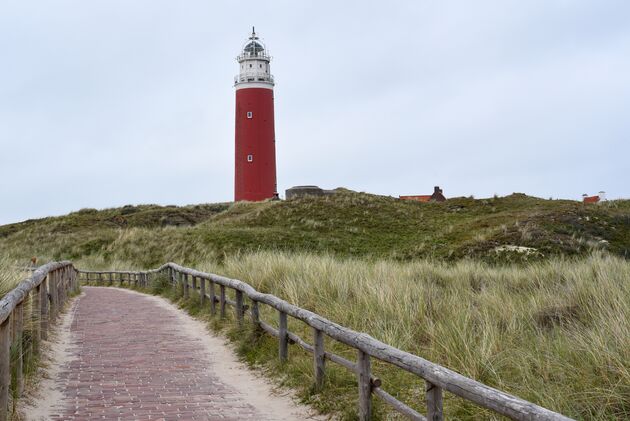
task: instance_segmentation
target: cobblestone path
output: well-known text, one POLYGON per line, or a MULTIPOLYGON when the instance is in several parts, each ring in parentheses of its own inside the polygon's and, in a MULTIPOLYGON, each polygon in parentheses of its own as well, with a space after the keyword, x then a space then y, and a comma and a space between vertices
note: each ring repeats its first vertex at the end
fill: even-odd
POLYGON ((55 405, 52 420, 238 420, 282 419, 263 414, 247 402, 240 392, 223 382, 213 374, 212 366, 221 361, 212 361, 203 351, 204 343, 181 328, 181 315, 177 314, 178 310, 166 308, 155 302, 156 298, 111 288, 87 288, 74 308, 70 330, 70 357, 62 367, 56 382, 64 398, 55 405))

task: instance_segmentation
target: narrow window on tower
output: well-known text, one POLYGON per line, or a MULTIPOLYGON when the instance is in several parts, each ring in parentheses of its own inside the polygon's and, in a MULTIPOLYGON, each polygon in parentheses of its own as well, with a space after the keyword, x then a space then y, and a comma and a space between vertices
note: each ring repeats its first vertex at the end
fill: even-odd
POLYGON ((254 155, 251 154, 247 155, 247 162, 253 162, 253 156, 254 155))
POLYGON ((252 119, 253 117, 253 112, 249 111, 247 113, 247 117, 248 119, 252 119))

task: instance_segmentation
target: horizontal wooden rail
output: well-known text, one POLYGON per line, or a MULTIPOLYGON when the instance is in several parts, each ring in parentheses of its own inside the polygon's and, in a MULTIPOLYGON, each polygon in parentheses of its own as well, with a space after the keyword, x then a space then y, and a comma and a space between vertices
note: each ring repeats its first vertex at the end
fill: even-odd
POLYGON ((400 413, 415 421, 425 421, 428 419, 422 415, 418 412, 398 400, 383 390, 379 387, 374 387, 372 391, 375 395, 390 405, 400 413))
POLYGON ((444 390, 487 409, 516 420, 570 420, 570 418, 481 383, 420 357, 393 347, 366 334, 346 328, 310 311, 298 307, 270 294, 261 293, 245 282, 210 273, 206 273, 172 263, 168 263, 156 269, 136 272, 124 271, 78 271, 87 280, 117 273, 121 281, 126 277, 130 280, 133 275, 143 274, 148 285, 150 276, 157 274, 166 275, 172 284, 181 288, 182 294, 188 294, 189 288, 199 289, 195 281, 209 281, 209 294, 204 293, 202 300, 209 299, 212 313, 216 312, 215 303, 220 303, 221 316, 225 316, 225 304, 235 307, 237 321, 242 322, 246 309, 243 298, 247 297, 252 303, 251 319, 260 329, 279 339, 279 358, 284 362, 288 357, 288 344, 295 343, 314 356, 315 385, 318 389, 323 384, 324 360, 329 360, 345 367, 356 373, 359 386, 359 419, 366 420, 371 419, 371 394, 375 395, 401 413, 413 420, 442 421, 442 395, 444 390), (426 418, 412 408, 381 389, 381 381, 371 376, 370 357, 392 364, 425 380, 426 386, 426 418), (356 363, 323 349, 323 334, 358 351, 356 363), (314 330, 315 345, 308 344, 301 338, 288 330, 286 316, 302 321, 314 330), (260 303, 270 306, 279 313, 279 329, 274 328, 260 319, 258 307, 260 303), (236 300, 229 300, 225 295, 226 287, 235 291, 236 300), (216 295, 214 284, 219 285, 220 293, 216 295))
POLYGON ((13 396, 19 398, 23 391, 24 385, 23 377, 25 367, 23 361, 23 355, 39 355, 41 340, 47 338, 49 325, 56 320, 59 313, 71 293, 78 291, 78 279, 77 272, 71 262, 52 262, 34 269, 28 278, 22 281, 13 289, 0 299, 0 421, 5 421, 11 418, 9 400, 11 393, 12 376, 14 385, 13 396), (24 321, 30 319, 35 320, 31 327, 30 340, 27 340, 23 334, 24 328, 24 321), (13 346, 17 350, 12 358, 10 350, 13 346))

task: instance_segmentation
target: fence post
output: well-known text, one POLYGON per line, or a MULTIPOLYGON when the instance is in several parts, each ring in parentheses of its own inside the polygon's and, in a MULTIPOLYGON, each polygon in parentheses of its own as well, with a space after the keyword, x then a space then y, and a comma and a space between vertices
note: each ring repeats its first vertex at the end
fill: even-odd
POLYGON ((209 289, 210 303, 211 315, 216 315, 216 303, 215 288, 215 284, 211 279, 209 282, 209 289))
POLYGON ((58 303, 57 312, 59 313, 63 307, 65 303, 65 268, 61 268, 58 272, 57 283, 57 289, 59 297, 58 298, 58 303))
POLYGON ((178 272, 176 272, 176 279, 178 279, 179 286, 180 292, 180 294, 183 298, 184 294, 184 289, 185 289, 184 285, 183 274, 178 272))
POLYGON ((110 272, 108 275, 109 281, 109 286, 112 286, 113 284, 113 273, 110 272))
POLYGON ((23 306, 23 302, 19 302, 16 306, 13 312, 13 342, 15 345, 15 358, 13 370, 14 380, 15 378, 16 394, 19 398, 22 394, 24 386, 23 379, 23 306))
POLYGON ((197 289, 197 278, 196 276, 192 276, 192 288, 196 293, 197 289))
POLYGON ((259 330, 260 329, 259 310, 259 306, 257 301, 253 300, 252 299, 251 318, 255 330, 259 330))
POLYGON ((243 298, 243 294, 240 290, 235 290, 236 312, 237 320, 239 325, 243 325, 244 313, 243 298))
POLYGON ((200 287, 200 303, 202 307, 205 303, 206 299, 206 279, 202 277, 200 279, 199 277, 200 287))
POLYGON ((39 354, 41 338, 41 327, 39 319, 41 316, 42 297, 41 291, 42 287, 42 283, 35 288, 32 298, 31 312, 32 326, 32 336, 33 352, 36 356, 39 354))
POLYGON ((425 383, 427 411, 427 421, 443 421, 443 400, 442 389, 438 386, 426 381, 425 383))
POLYGON ((49 276, 45 277, 40 285, 40 294, 41 292, 40 301, 40 325, 41 337, 43 340, 47 339, 49 316, 49 295, 48 291, 49 281, 49 276))
POLYGON ((287 331, 288 329, 287 314, 279 310, 279 331, 278 329, 279 337, 279 358, 281 362, 286 362, 288 358, 288 336, 287 331))
POLYGON ((357 375, 359 391, 359 421, 369 421, 371 418, 371 385, 370 380, 371 376, 370 369, 370 360, 369 355, 358 349, 357 368, 357 375))
POLYGON ((70 272, 68 267, 64 267, 63 272, 62 270, 63 286, 63 303, 65 304, 70 293, 70 272))
MULTIPOLYGON (((26 370, 33 359, 34 344, 37 340, 36 335, 36 323, 30 323, 33 325, 30 329, 30 337, 26 338, 22 341, 24 350, 23 352, 24 358, 26 362, 23 372, 26 373, 26 370)), ((27 294, 24 300, 25 305, 23 306, 22 313, 22 324, 24 327, 24 319, 27 319, 27 326, 29 321, 31 321, 33 312, 35 305, 32 297, 37 294, 34 290, 30 290, 27 294), (31 312, 27 312, 30 308, 31 312)))
POLYGON ((226 292, 225 287, 224 285, 220 285, 220 317, 225 319, 226 315, 226 292))
POLYGON ((49 286, 50 303, 50 307, 49 312, 50 318, 54 320, 56 316, 58 302, 57 281, 58 277, 56 271, 50 271, 49 274, 49 281, 48 288, 49 286))
POLYGON ((188 299, 190 295, 189 292, 189 283, 188 279, 189 277, 187 274, 183 273, 182 274, 182 278, 184 285, 184 298, 188 299))
POLYGON ((325 374, 325 361, 324 340, 324 336, 323 332, 313 327, 314 361, 314 370, 315 386, 315 390, 320 390, 323 386, 325 374))
POLYGON ((0 421, 8 421, 9 399, 11 376, 10 359, 11 337, 11 315, 0 325, 0 421))

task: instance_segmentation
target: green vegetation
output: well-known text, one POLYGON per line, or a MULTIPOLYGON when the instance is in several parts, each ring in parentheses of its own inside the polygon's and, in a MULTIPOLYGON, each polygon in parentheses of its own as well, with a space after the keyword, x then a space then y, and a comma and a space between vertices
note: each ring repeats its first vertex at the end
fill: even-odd
MULTIPOLYGON (((454 264, 433 261, 399 262, 388 260, 369 262, 364 260, 278 252, 259 252, 226 258, 221 264, 208 262, 198 268, 208 272, 218 272, 247 281, 260 291, 271 293, 353 329, 366 332, 378 339, 450 368, 484 383, 578 419, 625 419, 630 417, 630 263, 618 257, 595 255, 581 260, 561 258, 531 264, 499 266, 465 260, 454 264)), ((159 292, 177 303, 192 314, 206 320, 236 343, 243 359, 276 378, 278 382, 297 390, 301 399, 323 412, 333 412, 348 420, 355 419, 357 393, 355 377, 347 370, 328 361, 326 386, 319 392, 312 390, 312 356, 296 346, 290 348, 290 362, 282 366, 277 359, 277 340, 253 331, 251 325, 239 329, 233 322, 222 323, 209 317, 209 306, 201 310, 196 294, 184 301, 177 288, 165 287, 165 278, 157 281, 159 292)), ((420 410, 424 399, 423 383, 420 379, 388 364, 373 361, 374 375, 382 379, 384 389, 420 410)), ((445 412, 447 419, 500 419, 495 415, 446 392, 445 412)), ((328 339, 325 348, 353 360, 356 351, 328 339)), ((288 328, 310 342, 312 333, 303 323, 291 319, 288 328)), ((391 419, 394 415, 387 406, 375 401, 377 419, 391 419)), ((261 318, 277 327, 277 313, 262 305, 261 318)))
POLYGON ((507 197, 476 200, 467 198, 452 199, 444 203, 421 203, 341 190, 336 195, 325 197, 306 197, 288 201, 187 206, 188 207, 131 206, 100 211, 86 209, 61 217, 40 219, 0 227, 0 252, 23 260, 34 255, 48 259, 75 259, 93 257, 106 263, 116 260, 128 260, 149 267, 171 260, 194 265, 210 258, 217 260, 236 253, 262 250, 311 252, 346 257, 385 258, 406 261, 422 258, 456 261, 465 257, 500 262, 539 260, 553 256, 585 256, 595 249, 603 249, 620 256, 630 257, 630 201, 613 201, 597 205, 584 205, 575 201, 546 200, 515 194, 507 197), (507 248, 503 246, 527 247, 534 250, 507 248))
MULTIPOLYGON (((579 419, 622 419, 630 416, 630 264, 618 258, 592 257, 579 262, 561 259, 519 267, 496 267, 469 261, 453 265, 427 261, 408 263, 381 261, 370 263, 326 257, 272 253, 265 252, 227 259, 220 269, 232 277, 249 280, 258 290, 269 292, 356 330, 367 332, 378 339, 455 370, 479 381, 579 419)), ((299 360, 283 371, 292 387, 302 387, 302 397, 325 410, 342 412, 355 409, 356 389, 353 376, 343 369, 334 370, 340 383, 324 391, 322 396, 310 396, 312 364, 308 355, 296 349, 299 360)), ((375 371, 386 389, 408 403, 423 402, 422 382, 386 364, 376 364, 375 371)), ((491 416, 447 393, 445 406, 448 419, 478 419, 491 416)), ((276 344, 259 348, 244 340, 242 345, 249 360, 258 363, 276 360, 276 344)), ((289 326, 309 341, 312 333, 297 321, 289 326)), ((354 353, 337 344, 338 351, 354 359, 354 353)), ((265 313, 266 320, 276 320, 275 314, 265 313)), ((385 414, 382 405, 378 413, 385 414)))
MULTIPOLYGON (((95 269, 151 269, 169 261, 238 278, 295 304, 490 385, 578 419, 614 419, 630 417, 630 261, 630 201, 615 201, 587 206, 573 201, 545 200, 515 194, 507 197, 478 200, 462 198, 440 203, 418 203, 346 191, 327 197, 308 197, 282 202, 244 203, 179 207, 140 206, 103 210, 84 210, 62 217, 42 219, 0 227, 0 254, 26 262, 34 254, 42 260, 73 259, 79 267, 95 269)), ((311 356, 292 346, 289 364, 279 365, 275 340, 214 320, 210 323, 235 341, 243 358, 299 392, 301 398, 322 411, 339 413, 345 419, 354 419, 356 386, 354 375, 328 361, 326 387, 319 393, 312 390, 311 356)), ((423 400, 422 384, 417 378, 377 361, 373 365, 386 390, 412 405, 423 400)), ((448 419, 493 418, 491 414, 446 393, 445 408, 448 419)), ((192 300, 184 301, 162 279, 149 292, 166 295, 200 318, 209 315, 192 300)), ((299 322, 291 321, 289 328, 310 342, 312 333, 299 322)), ((326 347, 353 359, 355 352, 328 340, 326 347)), ((277 316, 263 307, 262 318, 274 324, 277 316)), ((384 406, 377 403, 376 413, 379 418, 391 417, 384 406)))
POLYGON ((17 269, 15 262, 11 261, 6 257, 0 254, 0 297, 4 296, 8 292, 14 288, 21 280, 20 275, 23 275, 23 273, 17 269))
MULTIPOLYGON (((12 374, 10 398, 11 398, 10 408, 14 417, 18 417, 15 412, 18 399, 18 391, 15 372, 17 365, 18 358, 21 354, 22 359, 25 389, 28 390, 31 386, 31 382, 38 380, 35 375, 39 362, 39 356, 33 352, 34 340, 33 335, 35 324, 40 321, 33 316, 32 305, 32 301, 26 300, 23 305, 23 328, 20 340, 16 340, 12 343, 10 352, 11 358, 12 374)), ((0 298, 17 286, 19 282, 27 278, 29 274, 27 271, 19 270, 15 262, 10 260, 5 257, 0 256, 0 298)))

